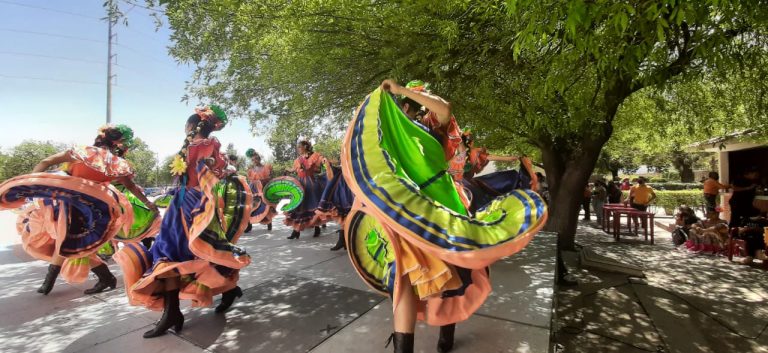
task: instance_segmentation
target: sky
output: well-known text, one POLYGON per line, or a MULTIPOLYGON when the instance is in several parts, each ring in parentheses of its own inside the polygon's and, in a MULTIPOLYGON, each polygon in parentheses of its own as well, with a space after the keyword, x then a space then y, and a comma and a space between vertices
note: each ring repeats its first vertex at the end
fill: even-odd
MULTIPOLYGON (((6 150, 25 140, 53 141, 70 145, 91 144, 98 128, 106 122, 107 25, 102 0, 0 0, 0 13, 4 19, 0 26, 0 119, 3 123, 0 129, 0 148, 6 150)), ((129 19, 127 27, 120 23, 115 26, 117 42, 112 51, 117 55, 113 73, 117 75, 112 92, 112 122, 131 126, 136 136, 147 142, 160 159, 173 154, 179 149, 184 138, 184 123, 199 101, 193 98, 188 104, 180 101, 185 92, 185 82, 192 77, 194 67, 178 64, 168 54, 170 30, 165 26, 157 31, 150 10, 133 6, 122 0, 116 0, 129 19)), ((233 143, 241 155, 250 147, 265 155, 271 154, 263 134, 253 136, 247 119, 234 119, 225 129, 213 134, 224 144, 233 143)))

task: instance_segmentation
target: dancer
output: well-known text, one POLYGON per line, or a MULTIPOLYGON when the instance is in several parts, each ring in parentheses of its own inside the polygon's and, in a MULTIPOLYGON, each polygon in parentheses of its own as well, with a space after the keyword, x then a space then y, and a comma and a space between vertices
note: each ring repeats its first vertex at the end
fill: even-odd
POLYGON ((33 257, 50 263, 45 280, 37 292, 46 295, 50 293, 59 274, 69 283, 81 283, 87 280, 89 270, 96 274, 98 281, 92 288, 85 290, 85 294, 93 294, 116 288, 116 278, 99 258, 96 253, 114 238, 126 241, 136 241, 152 232, 150 225, 158 214, 157 209, 133 182, 134 171, 123 157, 133 143, 133 131, 126 125, 105 125, 99 129, 99 133, 92 146, 75 147, 48 157, 38 163, 31 173, 13 178, 0 185, 0 209, 25 208, 17 223, 24 250, 33 257), (133 212, 132 204, 148 208, 148 217, 141 217, 133 212), (43 173, 54 165, 63 165, 61 174, 43 173), (109 183, 121 183, 121 190, 109 183), (26 204, 27 199, 33 199, 32 204, 26 204), (134 217, 138 222, 134 226, 134 217))
POLYGON ((160 337, 172 326, 177 333, 183 329, 184 318, 179 308, 179 299, 190 299, 195 307, 205 307, 212 304, 212 296, 223 293, 221 303, 216 308, 217 313, 226 311, 243 292, 237 285, 239 270, 250 263, 250 257, 241 249, 234 245, 247 225, 252 195, 244 177, 233 175, 220 180, 226 174, 227 160, 220 152, 221 143, 211 133, 223 128, 227 121, 226 115, 218 106, 195 109, 196 113, 189 117, 185 126, 186 137, 183 147, 172 162, 172 173, 178 176, 180 183, 163 219, 162 227, 150 251, 140 244, 129 244, 114 255, 123 270, 126 290, 130 305, 143 305, 152 310, 163 310, 163 316, 153 329, 144 333, 144 338, 160 337))
POLYGON ((465 130, 461 136, 462 140, 457 149, 454 156, 450 161, 448 173, 452 176, 465 207, 473 213, 483 206, 489 203, 495 198, 519 188, 530 188, 537 189, 531 161, 527 158, 520 158, 513 156, 490 155, 485 147, 474 147, 474 138, 469 130, 465 130), (510 162, 521 161, 521 170, 503 170, 477 177, 475 175, 483 170, 490 161, 510 162))
POLYGON ((322 194, 326 184, 326 177, 319 175, 323 157, 317 152, 313 152, 312 145, 308 140, 303 140, 298 143, 297 148, 299 157, 295 159, 293 167, 291 170, 297 173, 297 178, 304 189, 304 197, 302 202, 297 208, 286 215, 285 224, 292 227, 293 231, 287 239, 298 239, 301 231, 307 228, 314 227, 314 233, 313 237, 319 237, 321 230, 320 226, 325 223, 314 214, 317 208, 322 194))
POLYGON ((326 168, 327 177, 329 181, 326 186, 322 194, 316 214, 324 221, 333 220, 339 224, 341 228, 338 231, 338 238, 337 243, 329 250, 334 251, 342 249, 346 249, 344 238, 344 222, 347 215, 352 207, 354 196, 347 185, 342 173, 341 168, 332 165, 330 160, 326 158, 323 162, 326 168))
POLYGON ((423 82, 411 82, 405 88, 390 80, 385 80, 381 87, 368 96, 358 109, 345 137, 342 153, 342 169, 347 182, 355 197, 355 203, 346 221, 345 230, 348 251, 356 269, 372 288, 390 296, 393 300, 394 332, 389 338, 394 341, 395 352, 413 352, 415 320, 422 319, 431 325, 441 326, 437 349, 440 353, 452 350, 455 323, 466 319, 481 306, 491 289, 487 266, 501 258, 519 252, 544 224, 547 217, 546 205, 539 195, 530 190, 518 189, 498 198, 471 216, 462 202, 451 177, 447 175, 448 161, 454 156, 461 141, 461 133, 448 103, 441 98, 427 93, 423 82), (418 117, 422 105, 429 110, 421 120, 427 131, 406 119, 418 117), (398 107, 387 92, 403 96, 398 107))
MULTIPOLYGON (((252 210, 251 219, 252 223, 267 224, 267 230, 272 230, 272 220, 277 213, 275 209, 263 196, 263 187, 271 180, 272 168, 272 164, 262 164, 262 158, 254 149, 250 148, 246 152, 246 156, 251 159, 252 165, 247 174, 255 199, 258 198, 258 206, 252 210)), ((250 231, 251 224, 245 231, 250 231)))

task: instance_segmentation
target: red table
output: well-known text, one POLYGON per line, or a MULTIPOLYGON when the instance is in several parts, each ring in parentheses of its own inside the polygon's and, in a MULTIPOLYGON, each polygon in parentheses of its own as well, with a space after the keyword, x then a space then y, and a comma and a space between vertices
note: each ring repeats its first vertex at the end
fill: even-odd
POLYGON ((603 231, 610 233, 611 231, 611 226, 612 222, 610 220, 614 210, 635 210, 630 207, 622 203, 614 203, 612 204, 610 203, 603 206, 603 218, 602 227, 603 231))
MULTIPOLYGON (((627 224, 630 231, 632 231, 631 223, 631 219, 634 215, 639 218, 643 224, 645 241, 649 241, 649 232, 650 234, 650 244, 654 245, 654 213, 642 211, 631 208, 626 208, 622 209, 612 209, 611 212, 613 215, 613 234, 616 241, 620 240, 621 223, 620 223, 622 214, 627 216, 627 224)), ((637 226, 635 226, 635 231, 637 234, 637 226)))

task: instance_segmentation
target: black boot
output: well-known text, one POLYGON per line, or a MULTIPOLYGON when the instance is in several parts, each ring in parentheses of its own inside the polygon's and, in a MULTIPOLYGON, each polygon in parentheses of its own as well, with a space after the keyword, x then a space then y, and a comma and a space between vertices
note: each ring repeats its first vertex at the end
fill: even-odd
POLYGON ((454 340, 455 324, 448 324, 450 325, 440 326, 440 333, 437 345, 437 352, 442 353, 446 353, 451 351, 454 344, 454 340))
POLYGON ((314 227, 314 232, 313 237, 319 237, 321 232, 321 228, 319 227, 314 227))
POLYGON ((51 291, 59 274, 61 270, 61 266, 50 264, 44 281, 40 288, 36 292, 46 295, 51 291))
POLYGON ((84 291, 84 294, 94 294, 103 292, 104 290, 108 288, 112 289, 116 288, 117 281, 115 276, 111 273, 107 265, 102 263, 102 264, 98 266, 91 269, 91 270, 98 278, 98 282, 91 288, 84 291))
POLYGON ((338 230, 338 239, 336 245, 331 248, 330 250, 332 251, 336 251, 342 249, 346 249, 345 240, 343 232, 343 230, 338 230))
POLYGON ((222 297, 221 302, 215 309, 215 313, 222 313, 228 309, 234 302, 236 298, 242 297, 243 293, 240 287, 236 285, 236 287, 228 291, 223 293, 222 297))
POLYGON ((252 229, 252 224, 249 223, 247 227, 245 228, 244 233, 249 233, 252 229))
POLYGON ((271 231, 272 229, 272 223, 270 222, 267 226, 267 230, 271 231))
POLYGON ((289 239, 298 239, 300 235, 300 232, 296 230, 294 230, 289 237, 286 238, 289 239))
POLYGON ((413 353, 414 349, 414 333, 407 333, 393 332, 390 336, 386 343, 385 348, 387 348, 390 343, 394 341, 394 353, 413 353))
POLYGON ((168 291, 163 293, 164 299, 164 311, 160 321, 158 321, 155 328, 142 334, 144 338, 152 338, 164 335, 169 328, 173 327, 176 333, 182 332, 184 322, 184 318, 179 307, 179 290, 178 290, 168 291))

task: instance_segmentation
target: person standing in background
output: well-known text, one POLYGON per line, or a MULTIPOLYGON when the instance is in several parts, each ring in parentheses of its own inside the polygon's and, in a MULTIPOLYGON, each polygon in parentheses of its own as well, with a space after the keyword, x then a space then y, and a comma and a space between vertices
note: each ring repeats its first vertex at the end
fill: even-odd
POLYGON ((703 193, 705 201, 707 213, 715 211, 717 204, 717 198, 721 189, 727 189, 731 186, 722 184, 718 181, 719 177, 719 174, 715 172, 709 172, 708 177, 704 182, 703 189, 703 193))
POLYGON ((598 224, 602 224, 603 218, 603 207, 606 201, 607 197, 607 187, 604 181, 602 180, 598 180, 594 183, 594 187, 592 191, 592 206, 595 213, 598 224))
POLYGON ((583 193, 582 207, 584 211, 584 216, 583 220, 585 221, 589 221, 591 220, 590 215, 590 207, 592 195, 592 188, 590 184, 588 183, 585 187, 583 193))

